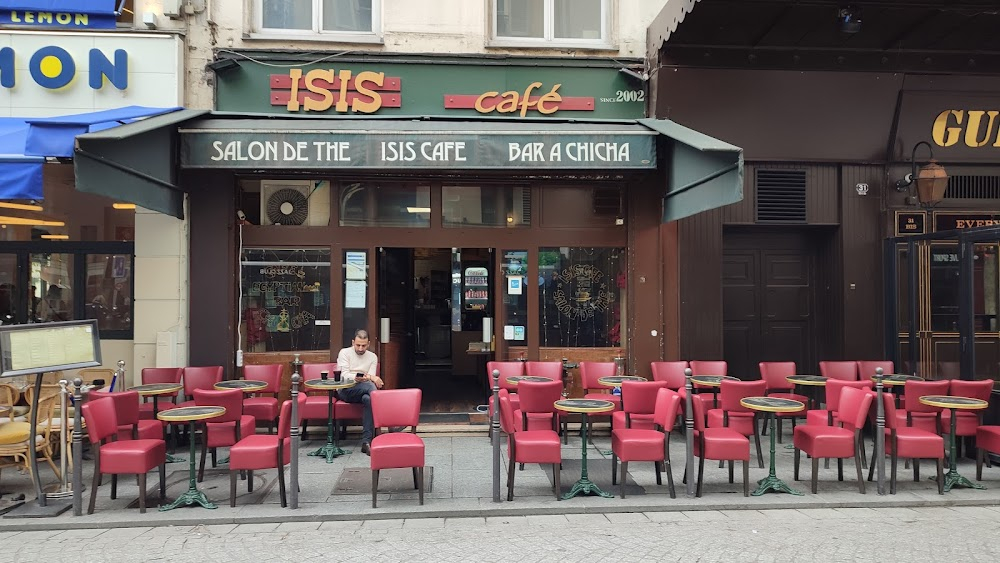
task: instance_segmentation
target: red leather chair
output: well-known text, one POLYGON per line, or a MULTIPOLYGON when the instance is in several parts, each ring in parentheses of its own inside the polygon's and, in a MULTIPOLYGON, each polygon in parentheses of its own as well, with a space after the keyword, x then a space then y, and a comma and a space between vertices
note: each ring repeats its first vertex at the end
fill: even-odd
POLYGON ((269 364, 265 365, 245 365, 243 369, 244 379, 264 381, 267 385, 265 389, 251 396, 244 399, 244 413, 254 417, 257 423, 266 422, 268 426, 268 433, 272 432, 275 420, 279 415, 279 406, 277 396, 280 390, 280 384, 284 365, 280 364, 269 364), (264 394, 271 396, 259 396, 264 394))
MULTIPOLYGON (((235 508, 237 474, 241 471, 247 471, 248 492, 253 492, 253 471, 274 468, 278 469, 279 490, 281 506, 287 507, 284 473, 284 466, 290 463, 290 430, 292 421, 291 412, 292 401, 288 400, 281 405, 278 419, 277 434, 254 434, 244 437, 230 448, 230 505, 235 508)), ((300 394, 298 400, 301 409, 306 395, 300 394)))
POLYGON ((585 399, 607 400, 616 404, 616 410, 621 410, 621 400, 620 396, 612 394, 612 388, 601 385, 598 381, 600 378, 614 376, 616 375, 616 364, 612 362, 580 361, 579 367, 585 399))
POLYGON ((216 448, 221 447, 231 447, 244 437, 255 434, 255 420, 252 416, 243 414, 243 391, 238 389, 214 390, 194 389, 194 401, 197 406, 223 406, 226 410, 224 415, 205 421, 205 432, 202 442, 202 447, 198 477, 199 482, 203 480, 207 449, 212 449, 212 468, 217 466, 216 448))
MULTIPOLYGON (((626 425, 612 430, 612 484, 616 481, 616 460, 621 459, 620 494, 621 498, 625 499, 625 485, 629 462, 655 462, 656 484, 661 486, 661 463, 665 464, 668 480, 668 485, 671 498, 676 498, 669 455, 669 442, 672 428, 679 412, 681 400, 679 394, 662 386, 656 390, 652 420, 653 428, 647 429, 630 427, 626 425)), ((627 389, 623 384, 623 397, 627 389)), ((628 398, 625 403, 628 409, 628 398)), ((634 384, 639 382, 624 382, 634 384)))
MULTIPOLYGON (((919 459, 935 459, 937 463, 937 481, 939 494, 944 494, 944 439, 936 433, 900 424, 896 412, 895 400, 892 394, 883 393, 883 401, 885 417, 885 453, 891 456, 890 495, 896 493, 897 470, 898 458, 913 459, 914 482, 919 482, 919 459)), ((868 479, 873 479, 875 464, 871 463, 868 479)), ((875 444, 873 444, 871 459, 875 460, 875 444)))
POLYGON ((655 425, 653 420, 659 388, 667 388, 666 382, 658 381, 624 381, 621 387, 622 410, 612 412, 612 429, 621 428, 653 429, 655 425))
MULTIPOLYGON (((962 437, 977 436, 977 429, 982 423, 982 417, 986 409, 981 410, 969 411, 947 409, 941 412, 941 416, 939 432, 943 434, 950 433, 950 426, 952 413, 957 413, 956 424, 956 437, 962 437)), ((967 380, 951 379, 948 394, 956 396, 975 398, 989 402, 994 386, 994 381, 989 379, 971 381, 967 380)), ((961 453, 961 440, 957 440, 956 445, 961 453)))
POLYGON ((858 372, 858 366, 856 361, 820 361, 819 366, 821 375, 830 379, 837 379, 842 380, 855 381, 859 379, 858 372))
POLYGON ((976 433, 977 459, 977 473, 976 480, 982 481, 982 466, 987 454, 990 453, 1000 454, 1000 426, 994 425, 982 425, 977 428, 976 433))
POLYGON ((208 390, 213 390, 215 384, 221 382, 224 374, 223 366, 196 366, 183 368, 182 378, 184 398, 188 399, 177 406, 182 407, 195 406, 194 393, 195 389, 208 390))
POLYGON ((114 402, 116 417, 118 424, 117 440, 121 441, 139 439, 163 439, 163 423, 158 420, 139 418, 140 395, 137 391, 110 392, 102 390, 94 390, 89 393, 89 400, 93 401, 104 398, 109 398, 114 402))
MULTIPOLYGON (((743 398, 765 395, 766 383, 762 381, 746 381, 722 380, 720 390, 720 408, 707 410, 707 427, 712 428, 729 427, 744 436, 754 436, 756 448, 760 468, 764 467, 758 427, 756 423, 756 412, 742 406, 740 402, 743 398)), ((732 459, 729 471, 732 475, 732 459)))
POLYGON ((553 404, 561 399, 562 385, 560 381, 535 382, 531 381, 523 381, 519 384, 520 408, 515 410, 515 427, 526 430, 537 430, 546 429, 554 431, 558 429, 558 413, 553 404))
POLYGON ((874 383, 870 380, 844 380, 831 378, 827 380, 825 389, 826 399, 824 409, 813 409, 806 412, 806 423, 809 425, 832 426, 837 417, 841 395, 841 390, 846 387, 869 390, 874 388, 874 383))
MULTIPOLYGON (((309 420, 320 421, 323 425, 327 424, 328 419, 329 397, 326 391, 313 390, 300 386, 306 397, 303 407, 299 414, 302 421, 302 436, 305 437, 309 420)), ((335 372, 340 372, 337 363, 308 363, 302 365, 301 374, 303 382, 314 379, 321 379, 321 371, 327 371, 330 378, 335 378, 335 372)))
POLYGON ((684 370, 689 367, 687 361, 655 361, 651 363, 651 371, 654 381, 661 381, 665 382, 667 388, 677 391, 684 388, 685 384, 685 377, 684 370))
POLYGON ((514 465, 528 463, 552 464, 553 476, 553 490, 558 501, 559 497, 560 485, 561 446, 559 436, 555 431, 550 429, 536 430, 523 430, 515 420, 514 410, 509 401, 509 394, 503 389, 499 396, 500 403, 501 425, 508 438, 508 458, 507 501, 513 501, 514 465))
POLYGON ((842 459, 853 456, 855 460, 859 490, 864 495, 865 489, 860 457, 861 447, 861 430, 867 418, 874 396, 868 389, 860 389, 853 387, 845 387, 841 389, 837 419, 843 426, 829 426, 810 424, 797 426, 793 432, 794 456, 794 479, 799 481, 799 464, 800 456, 803 451, 812 458, 812 494, 817 492, 819 458, 833 458, 838 459, 839 480, 843 480, 842 459))
POLYGON ((413 468, 414 487, 418 489, 419 504, 423 505, 424 487, 425 445, 422 439, 416 434, 420 411, 422 393, 421 389, 395 389, 379 391, 371 394, 371 403, 374 426, 377 434, 380 427, 410 427, 412 432, 394 432, 375 435, 370 446, 370 467, 372 471, 372 506, 377 509, 377 489, 380 470, 394 468, 413 468))
POLYGON ((911 381, 906 383, 906 392, 903 397, 904 409, 898 409, 894 412, 897 419, 897 426, 909 426, 919 428, 932 433, 937 433, 939 427, 938 420, 942 412, 942 408, 922 404, 919 400, 920 396, 935 395, 949 395, 950 380, 940 380, 938 381, 911 381))
MULTIPOLYGON (((489 361, 487 364, 487 380, 491 389, 493 384, 492 375, 495 369, 500 372, 500 376, 499 381, 501 389, 507 389, 512 406, 515 410, 519 408, 519 399, 517 393, 517 386, 507 381, 507 377, 524 375, 525 365, 526 362, 514 361, 489 361)), ((491 420, 494 407, 492 393, 489 398, 488 407, 491 420)))
MULTIPOLYGON (((694 360, 689 363, 693 376, 702 375, 728 375, 728 364, 724 361, 704 361, 694 360)), ((694 384, 695 394, 691 400, 699 399, 705 402, 706 411, 715 407, 715 395, 710 387, 694 384)), ((686 388, 682 387, 679 391, 683 400, 685 400, 686 388)))
POLYGON ((524 374, 533 376, 546 377, 555 380, 562 380, 564 370, 561 362, 557 361, 528 361, 524 363, 524 374))
POLYGON ((876 375, 876 369, 881 368, 884 375, 895 373, 894 363, 891 361, 884 360, 882 361, 857 361, 859 377, 860 380, 870 379, 876 375))
MULTIPOLYGON (((810 398, 802 394, 794 393, 794 385, 786 378, 797 374, 797 365, 793 362, 759 362, 759 368, 761 379, 766 383, 766 395, 778 398, 783 398, 803 402, 808 408, 811 404, 810 398)), ((789 418, 794 429, 798 418, 804 417, 805 413, 801 411, 794 413, 776 413, 777 418, 778 442, 782 442, 782 422, 784 418, 789 418)))
MULTIPOLYGON (((178 367, 176 368, 143 368, 141 372, 141 380, 142 384, 168 383, 180 384, 182 378, 183 368, 178 367)), ((153 405, 151 397, 143 397, 144 402, 140 404, 140 417, 146 419, 156 419, 153 415, 153 405)), ((157 405, 159 410, 163 410, 173 408, 176 402, 176 396, 161 395, 157 397, 157 405)))
POLYGON ((702 401, 696 401, 692 399, 694 422, 694 456, 699 458, 697 489, 696 497, 701 497, 702 492, 704 465, 705 459, 720 461, 738 460, 742 461, 743 477, 743 488, 744 496, 749 496, 749 474, 750 442, 746 436, 728 427, 707 428, 705 424, 706 416, 706 404, 702 401))
POLYGON ((89 401, 82 406, 82 414, 86 422, 94 460, 94 474, 88 510, 88 514, 92 514, 95 506, 97 490, 103 473, 113 475, 111 498, 116 498, 116 476, 120 474, 136 474, 138 479, 140 513, 146 513, 146 474, 155 467, 159 467, 160 491, 160 500, 165 499, 165 469, 166 449, 165 442, 161 439, 144 439, 121 441, 113 441, 119 431, 119 426, 115 411, 115 401, 107 397, 89 401), (112 442, 106 442, 107 438, 112 438, 112 442))

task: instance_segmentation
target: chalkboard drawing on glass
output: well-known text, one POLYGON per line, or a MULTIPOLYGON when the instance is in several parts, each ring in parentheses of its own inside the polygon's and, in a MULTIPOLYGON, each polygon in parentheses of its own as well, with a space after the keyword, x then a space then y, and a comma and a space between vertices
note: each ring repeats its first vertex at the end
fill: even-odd
POLYGON ((466 310, 485 310, 488 305, 489 296, 488 281, 489 272, 487 268, 481 267, 471 267, 465 269, 464 276, 464 288, 463 298, 466 310))

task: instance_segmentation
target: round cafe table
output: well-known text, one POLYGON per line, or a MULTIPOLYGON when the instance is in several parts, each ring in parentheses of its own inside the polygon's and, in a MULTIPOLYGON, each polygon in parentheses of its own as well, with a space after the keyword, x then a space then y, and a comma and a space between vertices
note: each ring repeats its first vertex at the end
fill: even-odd
POLYGON ((952 411, 950 418, 949 449, 949 471, 945 476, 944 491, 949 491, 954 487, 959 486, 977 489, 986 489, 981 485, 973 482, 958 473, 957 468, 955 436, 956 432, 956 423, 957 417, 955 411, 960 409, 971 410, 980 410, 988 407, 988 402, 980 399, 956 396, 937 395, 919 396, 919 402, 926 405, 948 409, 952 411))
POLYGON ((328 439, 325 445, 306 455, 326 458, 327 463, 332 463, 335 457, 352 453, 339 447, 338 438, 334 428, 334 392, 339 389, 344 389, 352 387, 357 383, 353 377, 338 380, 330 378, 326 379, 318 378, 305 381, 304 385, 307 389, 327 392, 328 400, 328 439))
POLYGON ((770 491, 788 493, 800 496, 804 493, 791 488, 776 476, 775 467, 776 439, 776 413, 800 412, 805 409, 805 404, 799 401, 788 399, 772 397, 747 397, 740 400, 741 406, 756 411, 765 413, 770 420, 770 464, 769 473, 767 477, 758 481, 758 488, 750 494, 754 496, 760 496, 770 491))
MULTIPOLYGON (((138 392, 141 397, 152 397, 153 409, 153 417, 158 419, 158 397, 166 395, 174 395, 183 389, 183 385, 179 383, 153 383, 135 386, 130 389, 138 392)), ((181 462, 185 461, 181 458, 175 457, 168 451, 166 458, 166 463, 181 462)), ((167 438, 167 424, 163 428, 165 441, 167 438)))
POLYGON ((197 504, 205 508, 213 509, 218 507, 208 500, 205 494, 197 489, 195 462, 195 422, 222 416, 227 410, 222 406, 194 406, 169 409, 159 413, 156 418, 168 422, 186 422, 189 426, 190 445, 189 458, 189 489, 173 502, 159 508, 160 511, 167 511, 182 506, 189 506, 197 504))
POLYGON ((732 376, 718 375, 695 375, 690 378, 693 384, 711 388, 713 396, 713 408, 718 408, 718 402, 717 397, 719 389, 723 380, 738 380, 740 379, 732 376))
POLYGON ((807 388, 809 397, 812 403, 813 407, 817 408, 821 402, 819 399, 820 392, 818 387, 825 387, 828 378, 820 375, 795 375, 786 377, 786 380, 795 385, 807 388))
POLYGON ((214 389, 219 390, 223 390, 238 389, 245 393, 252 393, 261 391, 267 387, 267 383, 259 380, 244 380, 232 380, 222 381, 214 384, 214 389))
POLYGON ((647 381, 646 377, 631 375, 624 376, 612 376, 602 377, 598 379, 598 383, 605 387, 616 388, 621 388, 623 381, 647 381))
POLYGON ((507 381, 511 384, 517 386, 521 381, 532 382, 545 382, 552 381, 552 379, 540 376, 520 375, 522 376, 511 376, 507 377, 507 381))
POLYGON ((554 407, 558 410, 569 413, 579 413, 582 417, 581 431, 582 439, 581 477, 572 487, 570 491, 562 496, 560 500, 566 500, 579 495, 596 495, 607 498, 612 498, 612 495, 602 490, 588 478, 587 461, 587 449, 588 445, 587 434, 587 415, 593 413, 605 413, 615 410, 615 404, 610 401, 589 399, 564 399, 554 402, 554 407))

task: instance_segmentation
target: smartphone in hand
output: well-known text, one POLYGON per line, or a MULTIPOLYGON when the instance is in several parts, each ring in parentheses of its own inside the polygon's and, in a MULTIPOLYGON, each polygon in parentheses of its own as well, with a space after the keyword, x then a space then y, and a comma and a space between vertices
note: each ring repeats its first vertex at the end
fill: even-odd
POLYGON ((361 373, 356 373, 355 375, 355 379, 357 380, 361 380, 365 378, 365 374, 361 373))

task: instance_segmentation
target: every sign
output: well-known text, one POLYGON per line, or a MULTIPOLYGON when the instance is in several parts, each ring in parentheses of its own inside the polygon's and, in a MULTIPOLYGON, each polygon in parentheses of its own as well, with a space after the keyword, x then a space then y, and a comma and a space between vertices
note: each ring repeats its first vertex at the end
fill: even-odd
POLYGON ((189 168, 270 168, 274 169, 333 168, 385 168, 400 167, 485 169, 508 168, 655 168, 655 135, 642 133, 604 134, 498 134, 375 132, 288 132, 232 131, 196 130, 182 131, 181 164, 189 168))

